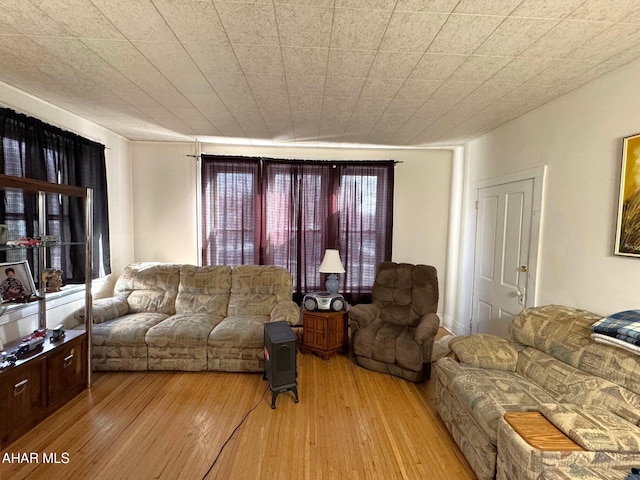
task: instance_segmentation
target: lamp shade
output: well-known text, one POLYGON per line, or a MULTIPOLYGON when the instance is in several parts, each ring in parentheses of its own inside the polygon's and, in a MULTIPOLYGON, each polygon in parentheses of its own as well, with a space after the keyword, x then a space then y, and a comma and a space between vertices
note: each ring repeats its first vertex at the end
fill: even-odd
POLYGON ((340 259, 338 250, 334 249, 326 249, 324 257, 319 268, 319 273, 344 273, 345 270, 340 259))

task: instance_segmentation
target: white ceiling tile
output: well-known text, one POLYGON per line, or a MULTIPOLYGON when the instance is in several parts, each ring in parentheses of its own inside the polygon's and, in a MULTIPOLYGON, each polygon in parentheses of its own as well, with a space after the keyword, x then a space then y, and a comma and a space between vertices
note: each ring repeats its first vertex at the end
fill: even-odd
POLYGON ((533 44, 533 45, 522 52, 523 56, 562 58, 570 54, 571 51, 593 38, 610 26, 606 23, 565 20, 562 20, 552 29, 533 44))
POLYGON ((361 96, 365 98, 393 98, 404 83, 404 80, 400 78, 368 78, 365 83, 361 93, 361 96))
POLYGON ((291 75, 286 75, 288 91, 290 95, 318 95, 322 96, 324 93, 325 77, 319 76, 291 75))
POLYGON ((94 5, 116 26, 121 33, 131 40, 154 41, 170 41, 175 40, 175 36, 163 18, 150 0, 138 0, 134 1, 126 0, 91 0, 94 5))
POLYGON ((395 11, 431 12, 436 13, 451 13, 455 7, 459 2, 459 0, 398 0, 396 6, 395 11))
POLYGON ((287 83, 285 75, 262 75, 252 74, 246 76, 247 81, 256 99, 264 97, 271 97, 278 96, 284 98, 288 95, 287 83))
POLYGON ((402 88, 398 91, 397 98, 402 99, 407 99, 412 100, 419 104, 420 104, 426 100, 442 85, 443 81, 441 80, 413 80, 409 79, 403 84, 402 88))
POLYGON ((614 22, 623 20, 629 14, 633 13, 638 7, 638 0, 586 0, 576 8, 569 16, 569 18, 583 20, 595 21, 614 22))
POLYGON ((329 57, 327 69, 327 76, 356 77, 366 77, 371 68, 376 52, 371 50, 341 50, 332 48, 329 53, 329 57))
POLYGON ((364 78, 348 77, 327 77, 325 85, 325 95, 344 97, 352 97, 357 98, 363 86, 366 79, 364 78))
POLYGON ((579 46, 567 56, 572 59, 598 62, 605 61, 609 58, 627 49, 632 48, 640 44, 640 29, 637 25, 629 24, 615 24, 590 40, 579 46))
POLYGON ((244 3, 216 3, 216 7, 220 18, 230 40, 233 45, 278 45, 279 41, 276 20, 273 5, 266 4, 244 3))
POLYGON ((390 103, 387 110, 390 114, 399 115, 403 115, 407 117, 412 116, 421 104, 414 99, 407 98, 403 98, 395 97, 390 103))
POLYGON ((334 12, 334 16, 331 43, 331 47, 341 49, 370 50, 377 50, 390 18, 391 12, 380 10, 363 10, 336 8, 334 12))
POLYGON ((167 0, 153 0, 154 4, 157 8, 178 39, 183 42, 199 42, 215 44, 228 44, 229 40, 219 18, 214 4, 209 2, 193 1, 167 0))
POLYGON ((335 0, 335 8, 363 9, 372 10, 393 10, 395 6, 396 0, 335 0))
POLYGON ((329 47, 333 14, 333 10, 329 8, 304 5, 276 5, 276 15, 278 31, 280 36, 280 45, 285 46, 324 47, 329 47))
POLYGON ((262 46, 240 45, 235 45, 234 50, 242 69, 245 74, 284 75, 284 67, 282 61, 282 56, 279 48, 275 46, 262 46))
POLYGON ((343 96, 339 96, 325 95, 323 102, 323 117, 342 117, 348 119, 353 111, 357 102, 357 98, 352 96, 345 97, 343 96))
POLYGON ((536 74, 547 68, 556 62, 556 59, 549 58, 527 57, 517 57, 510 62, 490 79, 491 82, 502 84, 522 84, 536 74))
POLYGON ((309 113, 309 114, 313 113, 319 116, 322 110, 323 100, 323 96, 303 95, 289 95, 289 99, 292 111, 295 112, 303 111, 309 113))
POLYGON ((445 81, 430 98, 429 101, 438 102, 454 102, 456 103, 481 85, 480 83, 476 83, 452 81, 445 81))
POLYGON ((466 102, 484 103, 496 101, 518 86, 517 84, 510 84, 490 82, 486 82, 473 91, 463 99, 466 102))
POLYGON ((7 65, 23 65, 27 63, 33 65, 48 65, 60 63, 58 59, 49 55, 47 48, 39 43, 34 42, 35 38, 26 37, 22 35, 3 35, 0 39, 0 64, 7 65))
POLYGON ((485 55, 499 55, 512 56, 517 55, 524 50, 554 27, 558 20, 523 18, 509 17, 496 28, 491 34, 478 48, 474 53, 485 55))
MULTIPOLYGON (((40 36, 69 36, 72 34, 65 27, 52 19, 46 13, 39 9, 29 2, 22 0, 0 0, 0 19, 18 32, 25 35, 40 36)), ((8 31, 2 33, 13 33, 8 31)))
POLYGON ((430 46, 428 51, 434 53, 444 53, 471 54, 493 32, 504 19, 504 17, 494 16, 452 14, 448 19, 430 46))
POLYGON ((585 0, 523 0, 517 8, 513 12, 514 16, 535 18, 556 19, 560 19, 566 17, 578 6, 585 0))
POLYGON ((63 1, 31 0, 31 2, 50 18, 56 22, 69 32, 79 37, 110 39, 120 39, 124 38, 122 34, 94 5, 90 0, 67 0, 63 1))
POLYGON ((187 43, 183 42, 183 46, 202 73, 206 76, 221 72, 230 73, 239 73, 242 71, 238 62, 233 48, 229 45, 217 45, 202 43, 187 43))
POLYGON ((387 52, 379 51, 376 56, 368 75, 371 78, 382 78, 386 77, 397 78, 407 78, 417 65, 418 61, 422 58, 422 54, 418 53, 406 52, 401 53, 393 52, 387 52))
POLYGON ((73 66, 94 66, 97 68, 103 67, 106 63, 80 40, 73 38, 54 38, 32 37, 33 42, 37 44, 44 50, 44 54, 58 61, 73 66))
POLYGON ((209 84, 204 76, 181 44, 173 42, 136 42, 135 45, 141 52, 162 74, 166 78, 177 88, 182 91, 197 92, 208 92, 211 88, 209 84))
POLYGON ((405 12, 394 12, 384 35, 380 49, 387 51, 418 52, 422 53, 427 49, 449 16, 445 14, 427 13, 405 12))
POLYGON ((522 0, 460 0, 453 12, 457 13, 491 15, 501 15, 505 16, 509 14, 520 4, 522 0))
POLYGON ((511 61, 513 57, 470 55, 465 61, 449 78, 451 80, 466 82, 484 82, 495 74, 511 61))
POLYGON ((596 66, 596 63, 590 62, 586 62, 564 59, 558 61, 548 68, 531 78, 531 81, 541 85, 558 85, 574 81, 575 78, 580 77, 586 72, 596 66))
POLYGON ((291 47, 283 47, 281 50, 285 74, 304 75, 315 75, 322 76, 326 74, 329 51, 327 48, 291 47))
POLYGON ((410 79, 431 80, 443 80, 448 78, 466 59, 469 55, 453 54, 437 54, 427 53, 420 60, 410 75, 410 79))

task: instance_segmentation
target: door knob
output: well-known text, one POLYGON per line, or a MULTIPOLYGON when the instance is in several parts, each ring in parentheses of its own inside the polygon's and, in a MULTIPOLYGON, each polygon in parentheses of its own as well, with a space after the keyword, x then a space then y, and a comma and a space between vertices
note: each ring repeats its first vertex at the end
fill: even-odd
POLYGON ((522 265, 522 267, 521 265, 519 269, 520 271, 521 272, 525 273, 529 270, 528 269, 526 265, 522 265))

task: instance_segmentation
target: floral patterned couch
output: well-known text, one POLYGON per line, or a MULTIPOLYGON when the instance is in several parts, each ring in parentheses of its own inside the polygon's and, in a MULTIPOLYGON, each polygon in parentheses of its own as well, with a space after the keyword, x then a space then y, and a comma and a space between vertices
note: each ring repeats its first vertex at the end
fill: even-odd
MULTIPOLYGON (((286 320, 291 326, 299 322, 300 309, 292 300, 292 281, 290 273, 283 268, 272 266, 201 266, 155 263, 139 263, 127 266, 116 283, 113 297, 97 300, 93 303, 92 352, 92 366, 94 370, 172 370, 195 371, 206 370, 258 372, 263 370, 263 323, 286 320)), ((85 312, 79 311, 76 315, 80 321, 85 312)))
POLYGON ((622 349, 592 341, 590 326, 602 318, 586 311, 554 305, 526 309, 515 317, 511 323, 507 339, 479 334, 454 338, 450 344, 453 354, 438 360, 434 369, 436 380, 436 405, 443 421, 480 480, 587 478, 626 479, 631 467, 640 465, 640 357, 622 349), (538 450, 525 441, 503 417, 505 412, 538 411, 557 428, 584 450, 580 451, 538 450))

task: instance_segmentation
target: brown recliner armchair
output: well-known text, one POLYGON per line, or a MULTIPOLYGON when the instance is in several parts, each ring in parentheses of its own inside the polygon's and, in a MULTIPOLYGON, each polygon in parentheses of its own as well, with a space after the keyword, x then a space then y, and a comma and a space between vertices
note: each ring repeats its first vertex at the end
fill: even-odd
POLYGON ((348 312, 351 328, 351 340, 350 351, 357 364, 367 369, 397 376, 416 383, 430 377, 431 365, 431 353, 440 322, 436 314, 438 303, 438 286, 436 269, 432 266, 389 262, 383 262, 378 268, 372 291, 373 303, 356 305, 350 308, 348 312))

